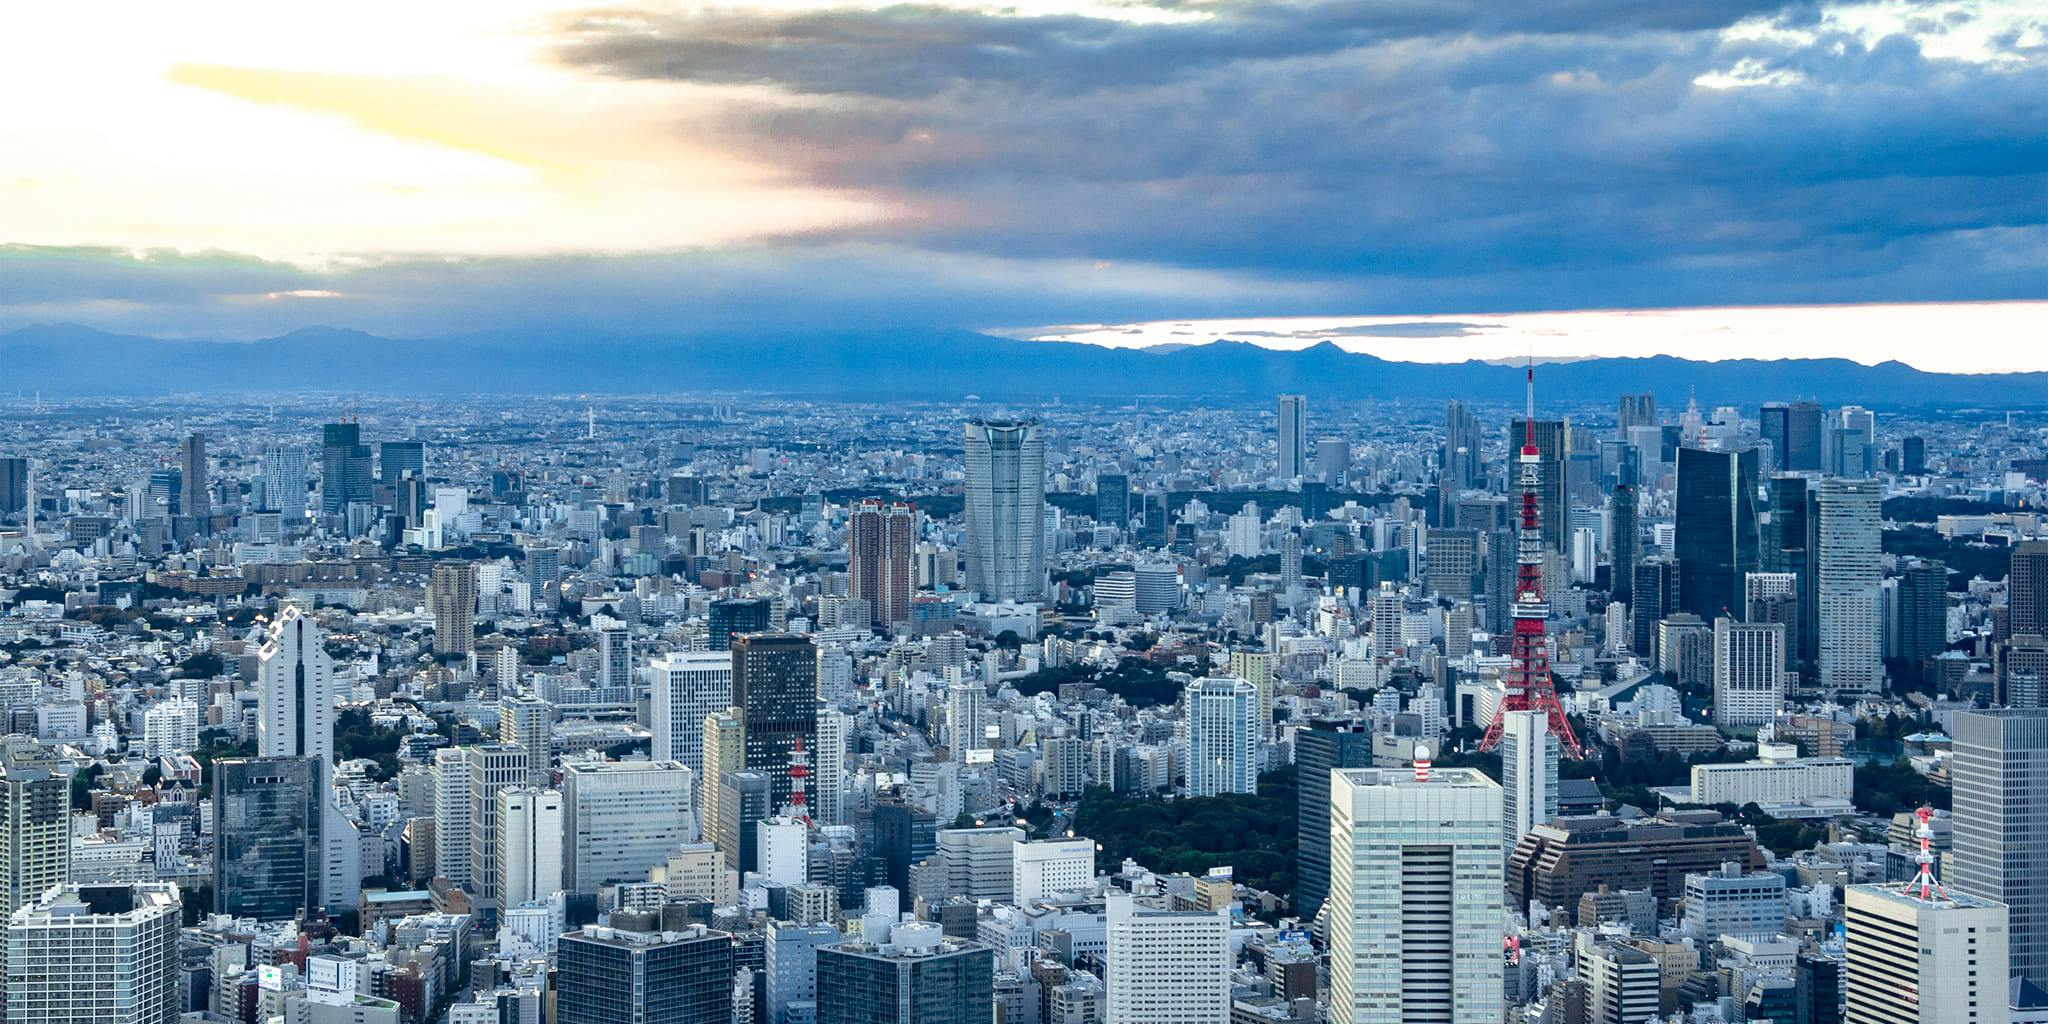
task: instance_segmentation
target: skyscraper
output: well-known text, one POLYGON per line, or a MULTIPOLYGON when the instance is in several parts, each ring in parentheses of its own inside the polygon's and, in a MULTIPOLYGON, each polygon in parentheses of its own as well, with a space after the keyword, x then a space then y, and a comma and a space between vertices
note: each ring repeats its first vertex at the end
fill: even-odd
POLYGON ((1624 394, 1620 396, 1617 412, 1617 432, 1620 437, 1627 438, 1631 428, 1654 426, 1660 423, 1654 394, 1649 392, 1638 394, 1624 394))
POLYGON ((1669 558, 1657 557, 1642 560, 1636 564, 1631 594, 1632 651, 1640 659, 1653 659, 1656 654, 1655 638, 1657 624, 1666 616, 1676 611, 1679 577, 1678 564, 1669 558))
POLYGON ((469 881, 466 888, 489 909, 498 907, 497 883, 500 877, 497 861, 499 837, 497 814, 499 805, 498 795, 501 790, 528 786, 531 772, 525 747, 508 744, 488 744, 469 748, 469 881))
POLYGON ((1947 597, 1948 570, 1942 561, 1917 560, 1902 567, 1895 583, 1897 590, 1897 656, 1915 678, 1919 677, 1926 661, 1947 648, 1948 606, 1947 597))
POLYGON ((258 724, 257 729, 257 752, 262 757, 314 757, 324 766, 332 762, 334 708, 338 696, 331 658, 324 647, 324 631, 296 605, 285 605, 270 626, 264 643, 257 653, 258 724))
POLYGON ((1723 615, 1714 620, 1714 723, 1723 729, 1756 727, 1772 721, 1782 706, 1786 691, 1784 683, 1786 627, 1778 623, 1744 622, 1723 615))
POLYGON ((1094 517, 1098 523, 1123 529, 1128 527, 1131 517, 1131 492, 1129 475, 1119 473, 1103 473, 1097 475, 1094 517))
POLYGON ((1819 686, 1828 693, 1881 693, 1884 679, 1881 655, 1881 613, 1880 489, 1874 480, 1823 479, 1816 493, 1812 522, 1816 539, 1812 555, 1816 600, 1818 676, 1819 686))
POLYGON ((177 885, 166 883, 67 885, 49 891, 13 914, 6 927, 6 1018, 9 1024, 173 1024, 180 1018, 178 934, 182 906, 177 885))
POLYGON ((461 561, 442 561, 434 564, 431 572, 429 594, 434 620, 433 650, 436 655, 470 654, 475 648, 474 626, 477 603, 477 576, 474 564, 461 561))
POLYGON ((26 512, 29 500, 29 459, 21 456, 0 456, 0 516, 10 516, 26 512))
POLYGON ((304 448, 290 445, 273 444, 264 446, 262 457, 263 488, 261 506, 265 510, 280 512, 287 527, 304 519, 307 506, 307 481, 308 457, 304 448))
POLYGON ((2007 633, 2013 636, 2048 636, 2048 540, 2032 540, 2019 543, 2011 551, 2008 590, 2009 599, 2007 633))
POLYGON ((323 514, 334 515, 342 513, 350 503, 371 501, 371 453, 369 448, 361 443, 360 425, 352 421, 324 424, 321 458, 322 479, 321 488, 321 510, 323 514))
POLYGON ((1332 786, 1330 922, 1331 1018, 1336 1024, 1498 1024, 1505 1006, 1500 954, 1506 919, 1503 907, 1503 798, 1501 788, 1475 769, 1429 769, 1423 761, 1413 770, 1353 769, 1334 772, 1332 786))
POLYGON ((1557 737, 1549 731, 1547 714, 1540 711, 1512 711, 1504 714, 1501 746, 1502 770, 1501 783, 1504 851, 1513 849, 1521 836, 1559 815, 1560 746, 1557 737))
POLYGON ((291 756, 220 760, 213 763, 216 830, 213 879, 215 912, 267 921, 290 920, 302 910, 320 907, 325 869, 323 765, 316 757, 291 756))
POLYGON ((2007 976, 1991 966, 2006 960, 2009 933, 2006 910, 2002 905, 1957 893, 1924 898, 1909 885, 1849 885, 1845 895, 1846 939, 1846 1024, 1999 1024, 2009 1019, 2007 976))
POLYGON ((1756 501, 1756 453, 1754 449, 1728 452, 1683 448, 1678 451, 1675 551, 1679 569, 1679 609, 1709 620, 1717 616, 1742 614, 1743 575, 1759 569, 1759 540, 1756 501))
POLYGON ((737 634, 762 632, 770 629, 771 611, 770 602, 763 598, 741 599, 735 598, 718 600, 711 603, 708 613, 707 636, 710 651, 725 651, 730 649, 732 637, 737 634))
POLYGON ((974 420, 967 425, 965 435, 966 494, 965 505, 969 589, 993 601, 1036 601, 1042 598, 1045 572, 1043 553, 1045 489, 1043 428, 1036 420, 1008 421, 974 420))
POLYGON ((2006 905, 2010 910, 2011 972, 2041 986, 2048 986, 2048 710, 1961 711, 1952 718, 1953 842, 1949 884, 1957 890, 2006 905))
POLYGON ((1185 758, 1188 790, 1191 796, 1207 796, 1228 793, 1253 793, 1257 792, 1258 714, 1258 690, 1249 682, 1240 678, 1212 677, 1193 681, 1186 687, 1185 758))
POLYGON ((1173 911, 1137 905, 1129 894, 1113 888, 1106 897, 1106 959, 1107 1020, 1125 1024, 1226 1024, 1230 1019, 1230 953, 1228 935, 1230 920, 1228 912, 1173 911))
POLYGON ((627 761, 619 762, 574 762, 564 765, 562 785, 566 842, 571 853, 566 862, 565 883, 574 892, 593 894, 607 883, 645 880, 649 869, 664 862, 673 851, 691 839, 693 773, 678 761, 627 761))
POLYGON ((733 705, 733 658, 726 652, 708 651, 700 652, 672 652, 652 661, 649 672, 650 681, 651 755, 654 759, 680 761, 701 779, 704 771, 704 719, 733 705))
POLYGON ((1294 912, 1303 919, 1312 919, 1328 895, 1330 881, 1330 769, 1370 767, 1372 736, 1369 724, 1362 720, 1312 719, 1307 726, 1295 732, 1295 754, 1298 772, 1297 835, 1297 880, 1294 912))
POLYGON ((1635 566, 1641 555, 1641 528, 1639 524, 1638 491, 1634 485, 1623 483, 1615 487, 1610 498, 1610 589, 1614 600, 1628 604, 1632 599, 1635 566))
MULTIPOLYGON (((1536 420, 1532 437, 1538 453, 1537 494, 1540 529, 1544 550, 1569 554, 1565 492, 1569 434, 1567 422, 1559 420, 1536 420)), ((1508 443, 1511 452, 1520 452, 1526 438, 1526 418, 1518 417, 1511 421, 1508 443)))
POLYGON ((1446 403, 1444 440, 1440 458, 1441 469, 1439 487, 1446 494, 1483 486, 1484 470, 1482 459, 1482 434, 1478 420, 1461 401, 1451 400, 1446 403))
POLYGON ((872 626, 894 628, 909 624, 911 599, 916 589, 914 559, 918 536, 916 508, 910 504, 863 500, 853 509, 848 528, 849 569, 849 597, 868 602, 872 626))
POLYGON ((1777 464, 1782 471, 1820 471, 1823 465, 1822 410, 1818 404, 1808 401, 1799 401, 1786 406, 1782 418, 1783 441, 1778 446, 1777 464))
POLYGON ((1307 475, 1307 445, 1306 397, 1301 395, 1280 395, 1277 402, 1278 457, 1276 475, 1282 479, 1295 479, 1307 475))
POLYGON ((681 931, 646 931, 590 925, 560 937, 557 952, 557 1024, 727 1024, 734 1019, 733 991, 734 951, 731 935, 697 926, 681 931))
MULTIPOLYGON (((701 724, 702 734, 701 754, 703 769, 698 778, 696 797, 697 817, 702 837, 710 841, 717 834, 724 811, 722 805, 725 798, 725 777, 744 770, 743 728, 737 708, 730 708, 708 715, 701 724)), ((729 859, 737 860, 737 848, 721 845, 729 859)))
POLYGON ((789 800, 791 754, 799 741, 807 751, 817 749, 816 647, 809 639, 795 635, 758 633, 738 636, 732 640, 733 700, 742 713, 746 769, 761 772, 771 779, 772 810, 779 809, 789 800))
POLYGON ((472 747, 445 747, 435 751, 432 772, 434 787, 434 875, 461 887, 471 885, 471 841, 470 779, 472 770, 472 747))
POLYGON ((389 487, 396 487, 400 481, 408 477, 424 477, 424 443, 416 440, 382 442, 379 447, 378 482, 389 487))
POLYGON ((191 433, 181 443, 179 462, 181 473, 181 512, 186 516, 203 519, 211 516, 211 503, 206 448, 206 436, 201 433, 191 433))
POLYGON ((974 943, 948 939, 935 922, 899 922, 888 926, 886 941, 857 941, 819 947, 816 952, 817 1024, 896 1024, 907 1020, 930 1024, 984 1024, 994 1018, 994 950, 974 943))
POLYGON ((9 913, 24 905, 54 886, 69 880, 72 855, 69 788, 54 752, 17 737, 0 749, 0 878, 9 913))
POLYGON ((556 790, 527 787, 507 787, 496 792, 496 892, 503 907, 510 908, 526 902, 548 899, 553 893, 564 890, 564 861, 565 839, 563 795, 556 790))

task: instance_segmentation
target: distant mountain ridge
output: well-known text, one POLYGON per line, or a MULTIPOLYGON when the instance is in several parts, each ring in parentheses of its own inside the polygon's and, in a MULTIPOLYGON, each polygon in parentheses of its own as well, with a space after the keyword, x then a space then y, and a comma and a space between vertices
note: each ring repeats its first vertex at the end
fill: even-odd
MULTIPOLYGON (((1232 341, 1116 350, 1079 343, 1022 341, 961 330, 934 329, 754 334, 684 333, 625 336, 586 332, 498 332, 411 341, 321 325, 254 342, 179 340, 112 334, 73 324, 35 325, 0 334, 0 389, 65 394, 140 395, 184 391, 332 390, 379 394, 474 392, 631 394, 731 390, 842 398, 883 395, 948 398, 971 394, 1019 398, 1215 397, 1296 392, 1322 398, 1519 401, 1523 375, 1495 362, 1406 363, 1345 351, 1330 342, 1289 352, 1232 341)), ((1700 361, 1659 355, 1633 358, 1587 358, 1558 363, 1538 380, 1543 396, 1559 401, 1606 401, 1623 392, 1653 391, 1674 404, 1694 390, 1704 406, 1802 398, 1867 404, 2008 407, 2048 405, 2048 372, 1973 375, 1933 373, 1893 361, 1870 366, 1842 359, 1700 361)))

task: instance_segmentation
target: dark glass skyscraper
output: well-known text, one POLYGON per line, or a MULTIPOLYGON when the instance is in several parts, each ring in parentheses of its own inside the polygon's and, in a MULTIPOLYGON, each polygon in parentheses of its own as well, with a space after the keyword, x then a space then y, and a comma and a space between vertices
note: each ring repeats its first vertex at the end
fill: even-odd
POLYGON ((29 466, 27 457, 8 456, 0 458, 0 516, 12 515, 24 512, 27 508, 29 466))
POLYGON ((424 444, 420 440, 407 441, 389 441, 381 443, 379 453, 378 481, 387 486, 395 486, 409 474, 416 477, 424 477, 424 444))
POLYGON ((1687 448, 1678 451, 1675 552, 1679 567, 1679 609, 1709 620, 1722 615, 1740 616, 1745 608, 1744 575, 1759 569, 1756 450, 1724 452, 1687 448))
POLYGON ((726 599, 712 602, 709 610, 707 633, 711 650, 729 650, 734 635, 766 631, 770 628, 771 608, 768 599, 726 599))
POLYGON ((1679 565, 1666 557, 1641 560, 1635 568, 1631 597, 1632 649, 1638 658, 1650 658, 1655 654, 1656 624, 1677 609, 1679 565))
POLYGON ((214 910, 219 913, 268 921, 292 919, 301 909, 319 906, 322 869, 322 767, 317 757, 267 757, 220 760, 213 765, 217 829, 214 857, 214 910))
POLYGON ((1633 589, 1634 567, 1641 550, 1637 487, 1630 483, 1621 483, 1614 488, 1610 501, 1610 580, 1613 599, 1625 603, 1630 602, 1633 589))
POLYGON ((817 751, 817 650, 809 639, 796 635, 756 633, 735 636, 731 643, 733 663, 733 701, 744 713, 744 767, 767 775, 771 781, 772 807, 780 810, 790 795, 789 757, 799 741, 807 751, 817 751))
POLYGON ((361 443, 360 425, 353 422, 328 423, 323 427, 321 501, 322 514, 340 514, 350 503, 371 501, 371 450, 361 443))
MULTIPOLYGON (((1568 454, 1568 430, 1565 422, 1556 420, 1535 420, 1533 434, 1539 456, 1537 489, 1540 530, 1545 549, 1567 555, 1569 531, 1565 510, 1566 465, 1568 454)), ((1508 444, 1511 451, 1519 453, 1525 442, 1525 420, 1519 417, 1511 421, 1508 444)))
POLYGON ((935 923, 914 923, 896 926, 895 937, 905 932, 927 932, 931 945, 907 945, 899 938, 885 948, 854 942, 819 948, 817 954, 817 1024, 985 1024, 993 1018, 993 949, 973 943, 943 940, 935 923))
POLYGON ((560 1024, 728 1024, 732 1019, 733 941, 728 933, 695 927, 687 931, 647 932, 591 925, 559 938, 557 958, 557 1019, 560 1024))
POLYGON ((1330 770, 1340 768, 1371 767, 1372 741, 1370 726, 1361 721, 1338 719, 1316 719, 1295 733, 1295 755, 1298 768, 1298 856, 1296 893, 1293 912, 1303 920, 1312 919, 1327 897, 1330 879, 1330 770))
POLYGON ((1128 475, 1104 473, 1097 476, 1095 510, 1094 517, 1098 523, 1122 528, 1127 527, 1130 519, 1130 481, 1128 475))
POLYGON ((1909 674, 1918 676, 1923 663, 1947 647, 1947 568, 1941 561, 1923 561, 1904 567, 1896 583, 1898 603, 1898 658, 1906 664, 1909 674))

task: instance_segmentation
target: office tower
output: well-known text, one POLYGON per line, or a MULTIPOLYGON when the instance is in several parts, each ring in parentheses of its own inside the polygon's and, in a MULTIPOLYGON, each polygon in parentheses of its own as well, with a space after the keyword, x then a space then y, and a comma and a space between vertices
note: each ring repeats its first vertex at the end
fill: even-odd
POLYGON ((430 578, 429 598, 434 619, 433 651, 437 655, 468 654, 473 652, 475 643, 474 627, 477 602, 477 576, 475 566, 470 562, 445 561, 434 563, 430 578))
POLYGON ((1727 866, 1711 872, 1688 874, 1685 879, 1685 931, 1705 945, 1725 936, 1760 942, 1780 936, 1784 932, 1787 912, 1787 886, 1783 876, 1769 872, 1750 874, 1727 866))
POLYGON ((2006 633, 2010 636, 2048 636, 2048 540, 2029 540, 2017 544, 2011 552, 2008 588, 2009 601, 2006 633))
POLYGON ((2006 908, 1997 903, 1937 889, 1927 899, 1911 885, 1852 885, 1845 893, 1846 938, 1845 981, 1848 1024, 1999 1024, 2009 1019, 2007 976, 1993 966, 2007 960, 2008 930, 2006 908))
POLYGON ((1629 604, 1632 600, 1635 567, 1641 556, 1641 528, 1639 522, 1638 491, 1634 485, 1622 484, 1615 487, 1610 498, 1610 589, 1614 600, 1629 604))
POLYGON ((1129 475, 1120 473, 1102 473, 1097 475, 1094 517, 1099 524, 1116 526, 1121 529, 1127 527, 1131 518, 1131 492, 1129 475))
POLYGON ((1023 831, 1014 827, 990 825, 985 827, 940 829, 936 836, 936 863, 944 875, 944 896, 1009 903, 1013 901, 1014 847, 1025 839, 1023 831))
POLYGON ((1282 479, 1296 479, 1307 475, 1306 397, 1301 395, 1279 395, 1277 402, 1277 414, 1278 458, 1276 475, 1282 479))
POLYGON ((734 945, 730 934, 695 926, 679 931, 637 931, 624 928, 589 925, 559 938, 556 961, 556 1024, 727 1024, 734 1020, 734 945))
POLYGON ((420 441, 383 441, 379 447, 379 457, 378 479, 381 484, 394 488, 407 477, 424 478, 424 444, 420 441))
POLYGON ((290 920, 303 910, 321 907, 324 874, 325 774, 321 761, 311 757, 261 757, 213 762, 216 827, 213 870, 214 912, 269 921, 290 920))
POLYGON ((325 632, 296 605, 285 605, 271 625, 257 656, 258 719, 257 752, 262 757, 313 757, 324 767, 332 762, 334 708, 338 696, 331 658, 324 648, 325 632))
POLYGON ((211 516, 211 501, 207 466, 206 435, 197 432, 187 435, 180 447, 179 462, 181 477, 180 501, 183 515, 203 519, 211 516))
POLYGON ((2010 908, 2011 971, 2039 986, 2048 986, 2048 713, 2037 709, 1960 712, 1951 719, 1954 835, 1948 881, 1956 889, 2010 908))
POLYGON ((1844 963, 1840 958, 1817 952, 1801 952, 1795 962, 1795 1000, 1793 1024, 1842 1024, 1843 973, 1844 963))
POLYGON ((734 637, 732 642, 733 700, 744 726, 744 768, 765 773, 772 781, 772 808, 780 809, 789 800, 791 755, 800 743, 805 750, 817 749, 816 647, 809 639, 795 635, 758 633, 734 637))
POLYGON ((1476 530, 1441 529, 1429 531, 1425 579, 1426 584, 1433 593, 1456 599, 1470 599, 1474 594, 1473 582, 1479 563, 1478 549, 1479 539, 1476 530))
MULTIPOLYGON (((1328 485, 1341 485, 1348 475, 1352 460, 1350 443, 1344 439, 1336 437, 1324 437, 1317 441, 1315 447, 1315 475, 1328 485)), ((1321 517, 1309 515, 1308 510, 1304 509, 1304 518, 1310 521, 1321 517)))
POLYGON ((1086 837, 1027 842, 1019 841, 1011 844, 1012 863, 1011 902, 1026 907, 1034 901, 1089 888, 1095 876, 1094 865, 1095 843, 1086 837))
POLYGON ((29 459, 21 456, 0 456, 0 517, 24 513, 28 508, 30 491, 29 480, 29 459))
POLYGON ((371 501, 371 450, 361 443, 360 425, 353 422, 324 424, 321 457, 321 510, 323 514, 334 515, 343 513, 350 503, 371 501))
MULTIPOLYGON (((1536 490, 1540 532, 1544 550, 1568 555, 1568 526, 1565 501, 1566 463, 1568 455, 1568 426, 1562 420, 1536 420, 1534 424, 1533 436, 1538 458, 1536 490)), ((1520 452, 1528 438, 1528 418, 1518 417, 1511 422, 1508 443, 1511 452, 1520 452)))
POLYGON ((873 846, 875 857, 881 860, 886 873, 884 880, 899 892, 909 892, 909 868, 932 855, 936 849, 937 823, 932 813, 897 800, 877 802, 873 812, 874 831, 873 846))
POLYGON ((542 591, 551 584, 557 583, 562 579, 561 562, 561 549, 550 545, 530 545, 524 547, 524 573, 531 590, 536 606, 548 606, 542 599, 542 591))
POLYGON ((271 444, 264 447, 261 458, 263 485, 258 509, 280 512, 287 527, 303 520, 307 506, 307 481, 308 457, 305 449, 289 445, 271 444))
POLYGON ((952 760, 966 763, 969 750, 986 750, 988 744, 983 732, 987 717, 988 694, 982 682, 975 678, 950 684, 946 689, 945 738, 952 760))
POLYGON ((907 1020, 925 1024, 987 1024, 994 1016, 994 950, 978 944, 948 939, 934 922, 904 922, 864 928, 863 940, 819 947, 816 953, 817 1024, 898 1024, 907 1020))
POLYGON ((1714 723, 1723 729, 1752 728, 1773 721, 1783 703, 1786 692, 1784 682, 1786 639, 1785 627, 1779 623, 1741 622, 1722 615, 1714 621, 1714 723))
POLYGON ((786 921, 771 920, 766 929, 764 946, 765 968, 768 978, 768 1019, 772 1021, 815 1021, 817 1012, 817 953, 820 948, 841 943, 846 937, 835 927, 828 924, 796 924, 786 921))
POLYGON ((1577 953, 1576 978, 1584 986, 1586 1010, 1583 1020, 1588 1024, 1645 1024, 1659 1019, 1660 973, 1658 960, 1642 950, 1619 942, 1593 940, 1577 953))
POLYGON ((72 854, 68 776, 57 771, 61 763, 54 753, 24 742, 10 741, 0 752, 0 833, 0 883, 4 883, 9 913, 69 879, 72 854))
POLYGON ((1948 603, 1947 599, 1948 569, 1941 561, 1917 560, 1902 567, 1895 582, 1897 602, 1897 654, 1917 679, 1925 662, 1947 648, 1948 603))
POLYGON ((502 907, 511 908, 527 902, 548 900, 557 891, 564 891, 565 820, 563 794, 556 790, 528 787, 509 787, 496 792, 496 892, 502 907))
POLYGON ((1626 438, 1631 428, 1656 426, 1660 423, 1654 393, 1645 392, 1640 394, 1624 394, 1620 396, 1617 413, 1617 432, 1619 437, 1626 438))
POLYGON ((1875 481, 1832 479, 1822 480, 1816 492, 1813 526, 1817 541, 1812 558, 1816 599, 1818 675, 1819 686, 1827 693, 1874 693, 1883 691, 1880 620, 1881 554, 1881 492, 1875 481))
POLYGON ((1906 436, 1901 443, 1901 471, 1904 475, 1913 476, 1925 475, 1927 471, 1925 452, 1925 438, 1918 436, 1906 436))
POLYGON ((551 732, 552 706, 545 701, 529 696, 509 695, 509 683, 501 682, 499 706, 499 743, 519 746, 526 751, 533 785, 544 787, 553 761, 551 732))
POLYGON ((1475 769, 1430 769, 1425 759, 1412 769, 1346 769, 1332 773, 1330 922, 1331 1018, 1337 1024, 1498 1024, 1505 1006, 1500 953, 1506 920, 1502 899, 1503 796, 1501 788, 1475 769))
POLYGON ((563 765, 561 782, 569 854, 565 859, 565 885, 573 892, 594 894, 603 884, 646 880, 649 869, 664 862, 670 853, 691 839, 693 773, 679 761, 573 762, 563 765))
POLYGON ((179 1020, 179 931, 182 905, 177 885, 168 883, 65 885, 40 895, 8 919, 6 945, 6 1020, 11 1024, 172 1024, 179 1020))
POLYGON ((1708 619, 1741 613, 1743 575, 1759 569, 1759 540, 1756 501, 1756 450, 1725 452, 1686 448, 1678 450, 1675 549, 1679 570, 1679 609, 1708 619))
POLYGON ((917 510, 908 503, 886 503, 872 499, 861 501, 852 511, 848 528, 849 572, 849 597, 868 602, 872 626, 894 628, 909 624, 911 599, 917 586, 913 568, 915 549, 918 542, 917 510))
POLYGON ((704 772, 704 719, 733 705, 733 659, 728 652, 706 651, 702 652, 670 652, 654 660, 650 667, 650 713, 652 728, 651 756, 656 760, 680 761, 701 779, 704 772))
POLYGON ((1478 420, 1461 401, 1451 400, 1445 404, 1445 436, 1440 457, 1440 489, 1445 493, 1454 494, 1459 491, 1484 486, 1485 478, 1482 457, 1482 434, 1478 420))
POLYGON ((1781 471, 1818 471, 1822 469, 1822 410, 1815 402, 1799 401, 1784 407, 1784 412, 1776 417, 1783 425, 1773 424, 1773 414, 1766 414, 1764 436, 1771 439, 1777 451, 1777 465, 1781 471), (1782 435, 1782 440, 1772 436, 1774 432, 1782 435))
POLYGON ((1294 912, 1304 920, 1313 918, 1327 897, 1330 881, 1330 770, 1369 767, 1372 763, 1372 736, 1369 724, 1363 720, 1318 718, 1295 732, 1295 756, 1298 769, 1297 832, 1297 880, 1294 912))
MULTIPOLYGON (((470 747, 468 763, 469 845, 470 859, 468 892, 493 906, 497 896, 497 795, 501 790, 527 786, 532 778, 526 748, 507 744, 490 744, 470 747)), ((437 835, 437 844, 443 840, 437 835)))
MULTIPOLYGON (((700 834, 708 839, 715 835, 722 815, 721 803, 725 776, 745 769, 743 727, 735 707, 706 716, 702 724, 701 756, 703 769, 699 776, 696 798, 700 834)), ((729 856, 736 856, 736 848, 724 848, 729 856)))
POLYGON ((600 700, 607 703, 631 703, 634 699, 633 669, 634 665, 632 635, 628 623, 602 615, 594 615, 591 623, 597 638, 597 666, 596 687, 603 695, 600 700))
POLYGON ((712 651, 725 651, 730 649, 733 636, 770 630, 771 606, 766 598, 750 599, 725 599, 712 602, 708 615, 707 637, 712 651))
POLYGON ((471 827, 470 786, 472 763, 470 747, 449 747, 435 751, 432 773, 434 790, 434 875, 464 888, 471 886, 470 855, 471 827))
POLYGON ((1557 738, 1549 732, 1547 714, 1535 711, 1514 711, 1504 715, 1501 746, 1502 772, 1503 855, 1512 849, 1521 836, 1558 815, 1560 750, 1557 738))
MULTIPOLYGON (((720 776, 713 841, 726 855, 731 866, 742 875, 759 870, 758 823, 774 814, 769 776, 757 771, 734 771, 720 776)), ((707 829, 714 823, 707 822, 707 829)))
POLYGON ((1268 652, 1236 648, 1229 652, 1229 675, 1251 682, 1257 694, 1257 718, 1263 735, 1270 735, 1273 723, 1273 710, 1276 684, 1272 674, 1273 658, 1268 652))
POLYGON ((1230 957, 1227 937, 1230 921, 1228 911, 1172 911, 1137 905, 1129 894, 1112 889, 1106 897, 1107 940, 1106 959, 1107 1019, 1122 1024, 1226 1024, 1230 1019, 1230 957))
POLYGON ((1043 540, 1044 536, 1045 450, 1043 427, 1036 421, 971 421, 965 430, 967 588, 989 601, 1040 601, 1044 585, 1043 540))
POLYGON ((1257 690, 1248 681, 1236 678, 1204 678, 1193 681, 1186 687, 1185 754, 1184 763, 1190 796, 1207 796, 1228 793, 1255 793, 1257 789, 1259 723, 1257 690))
POLYGON ((818 712, 817 745, 812 758, 811 776, 812 782, 809 796, 812 818, 820 825, 850 825, 845 792, 846 778, 845 761, 852 721, 849 716, 829 707, 821 707, 818 712))
POLYGON ((1762 440, 1767 443, 1772 453, 1772 470, 1782 472, 1788 468, 1786 464, 1790 406, 1782 402, 1765 402, 1759 408, 1759 433, 1762 440))

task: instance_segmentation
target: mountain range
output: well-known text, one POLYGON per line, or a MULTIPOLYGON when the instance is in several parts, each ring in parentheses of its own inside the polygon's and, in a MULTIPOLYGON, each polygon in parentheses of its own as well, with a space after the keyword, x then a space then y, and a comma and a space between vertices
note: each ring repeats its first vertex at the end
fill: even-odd
MULTIPOLYGON (((258 341, 209 341, 110 334, 74 324, 33 325, 0 334, 0 390, 52 394, 146 395, 180 392, 344 391, 377 394, 492 392, 535 394, 594 393, 633 394, 727 390, 838 398, 881 396, 956 398, 970 393, 992 398, 1232 397, 1294 392, 1322 398, 1519 401, 1524 375, 1494 362, 1411 363, 1345 351, 1328 342, 1294 352, 1231 341, 1141 349, 1111 349, 1079 343, 1023 341, 962 330, 928 329, 791 334, 653 334, 632 336, 534 331, 404 340, 333 327, 312 327, 258 341)), ((2048 405, 2048 372, 1971 375, 1926 372, 1896 361, 1866 365, 1843 359, 1697 360, 1661 356, 1564 360, 1538 378, 1545 399, 1604 403, 1620 393, 1650 391, 1672 400, 1693 391, 1703 406, 1798 398, 1889 406, 1940 405, 1997 408, 2048 405)))

